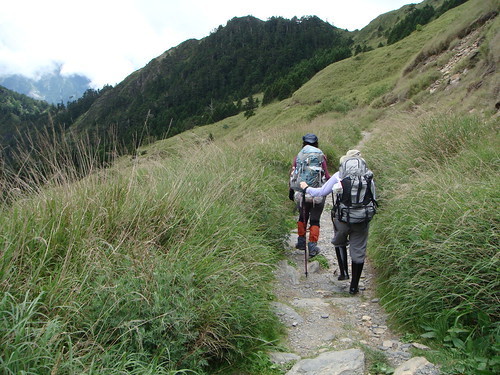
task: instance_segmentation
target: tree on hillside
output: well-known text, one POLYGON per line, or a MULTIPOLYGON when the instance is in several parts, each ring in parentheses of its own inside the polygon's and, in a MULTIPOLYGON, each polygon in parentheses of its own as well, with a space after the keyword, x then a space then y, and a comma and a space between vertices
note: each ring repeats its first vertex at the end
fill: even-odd
POLYGON ((434 8, 430 5, 426 5, 422 8, 416 8, 414 5, 410 6, 408 14, 392 28, 388 35, 387 45, 393 44, 411 34, 417 27, 417 25, 424 25, 428 23, 434 16, 436 12, 434 8))
POLYGON ((315 74, 329 65, 336 62, 351 56, 350 47, 351 41, 346 45, 328 49, 319 50, 312 58, 302 61, 293 67, 288 74, 281 77, 266 86, 264 93, 263 104, 268 104, 275 100, 282 100, 289 97, 315 74))
POLYGON ((244 115, 247 119, 252 116, 255 115, 255 109, 258 108, 259 104, 259 103, 258 99, 254 99, 252 95, 250 95, 247 100, 247 101, 243 107, 244 111, 245 109, 244 115))

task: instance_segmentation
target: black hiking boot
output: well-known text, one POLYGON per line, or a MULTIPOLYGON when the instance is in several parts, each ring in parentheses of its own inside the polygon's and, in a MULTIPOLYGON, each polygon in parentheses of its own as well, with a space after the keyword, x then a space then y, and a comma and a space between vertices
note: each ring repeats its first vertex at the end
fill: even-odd
POLYGON ((356 263, 352 262, 352 277, 349 292, 349 294, 353 295, 358 293, 359 291, 359 286, 358 288, 359 281, 364 264, 365 263, 356 263))
POLYGON ((347 249, 345 246, 338 246, 340 247, 335 247, 340 273, 338 280, 348 280, 349 278, 348 270, 347 249))

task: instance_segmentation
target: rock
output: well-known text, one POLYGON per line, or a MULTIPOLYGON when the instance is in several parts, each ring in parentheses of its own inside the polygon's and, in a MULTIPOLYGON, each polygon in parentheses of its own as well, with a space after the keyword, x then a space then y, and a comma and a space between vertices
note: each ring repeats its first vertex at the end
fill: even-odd
POLYGON ((324 340, 327 342, 335 340, 337 336, 333 333, 329 333, 324 336, 324 340))
POLYGON ((284 304, 277 302, 272 302, 271 305, 274 309, 276 314, 279 318, 282 323, 288 326, 293 326, 293 323, 299 324, 304 322, 303 318, 292 308, 284 304))
POLYGON ((285 364, 294 361, 298 361, 302 358, 301 357, 293 353, 272 352, 269 352, 269 357, 271 361, 272 362, 276 364, 285 364))
POLYGON ((350 338, 348 338, 344 337, 346 338, 341 338, 339 341, 343 343, 350 343, 354 341, 350 338))
POLYGON ((318 261, 313 261, 308 264, 308 273, 313 274, 318 273, 320 269, 320 265, 318 261))
POLYGON ((323 308, 328 306, 330 305, 320 298, 297 298, 293 300, 292 304, 296 307, 301 308, 305 308, 310 310, 323 308))
POLYGON ((327 298, 332 297, 332 291, 326 290, 316 290, 316 293, 320 295, 322 299, 323 298, 327 298))
POLYGON ((381 335, 385 333, 386 331, 385 329, 381 328, 373 328, 372 331, 375 335, 381 335))
POLYGON ((407 343, 401 343, 400 341, 399 346, 402 350, 408 351, 412 346, 411 344, 407 343))
POLYGON ((393 348, 394 346, 394 342, 390 340, 384 340, 382 346, 386 348, 393 348))
POLYGON ((410 353, 402 351, 394 351, 390 350, 392 351, 387 351, 386 354, 387 358, 393 363, 397 363, 400 364, 405 361, 411 358, 412 357, 410 353))
POLYGON ((450 81, 449 84, 452 85, 457 85, 459 82, 461 78, 460 74, 454 74, 454 75, 450 77, 450 81))
POLYGON ((278 268, 280 268, 284 269, 288 264, 287 260, 280 260, 279 262, 278 260, 277 266, 278 264, 278 268))
POLYGON ((412 346, 417 349, 424 350, 429 350, 431 349, 427 346, 419 343, 414 342, 416 343, 412 343, 412 346))
POLYGON ((348 349, 350 350, 323 353, 313 359, 304 359, 295 364, 292 368, 286 375, 363 375, 365 370, 364 365, 364 353, 358 349, 348 349))
POLYGON ((293 285, 299 285, 300 283, 299 279, 299 275, 296 269, 293 267, 287 264, 285 268, 285 273, 286 277, 290 282, 293 285))
POLYGON ((393 375, 439 375, 440 371, 431 363, 427 359, 423 357, 415 357, 405 362, 397 368, 395 370, 393 375))

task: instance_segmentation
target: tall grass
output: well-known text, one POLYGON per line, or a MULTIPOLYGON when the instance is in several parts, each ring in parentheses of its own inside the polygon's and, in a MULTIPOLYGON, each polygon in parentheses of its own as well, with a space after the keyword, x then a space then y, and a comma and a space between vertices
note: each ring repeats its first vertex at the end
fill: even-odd
POLYGON ((199 374, 217 365, 243 359, 250 353, 272 344, 278 334, 278 324, 268 305, 272 263, 287 232, 285 215, 276 196, 277 176, 252 155, 236 154, 228 144, 220 148, 213 144, 202 143, 196 147, 185 145, 184 155, 166 160, 135 159, 127 168, 102 170, 77 181, 47 186, 1 206, 0 225, 3 229, 0 245, 0 278, 2 310, 8 318, 1 320, 1 365, 3 373, 173 373, 185 369, 199 374))
POLYGON ((407 125, 405 136, 399 130, 398 137, 383 140, 391 145, 383 150, 373 143, 369 154, 373 156, 384 200, 380 216, 374 221, 371 253, 382 281, 381 288, 382 300, 393 317, 404 329, 424 333, 450 349, 463 362, 464 356, 469 359, 464 366, 469 371, 480 369, 498 370, 498 364, 493 358, 498 354, 499 322, 500 282, 498 277, 499 261, 499 237, 498 188, 499 178, 498 129, 495 121, 486 121, 477 117, 453 115, 443 115, 407 125), (484 359, 479 365, 478 358, 484 359))

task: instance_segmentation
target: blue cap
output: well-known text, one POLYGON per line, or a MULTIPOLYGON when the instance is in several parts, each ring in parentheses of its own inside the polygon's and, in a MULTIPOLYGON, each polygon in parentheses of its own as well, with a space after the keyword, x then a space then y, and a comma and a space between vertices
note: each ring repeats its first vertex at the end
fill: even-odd
POLYGON ((302 138, 304 142, 309 144, 313 144, 317 142, 318 142, 318 138, 315 134, 309 133, 307 133, 307 134, 302 137, 304 138, 302 138))

